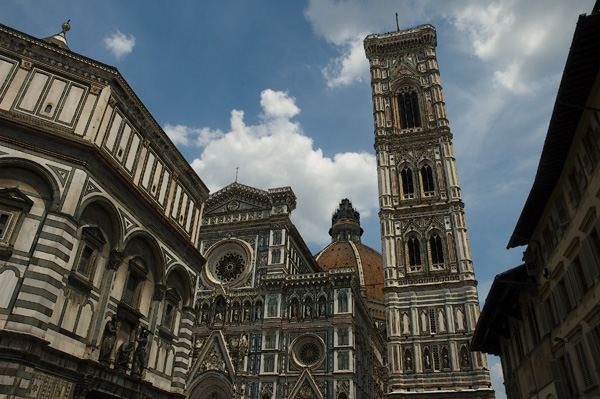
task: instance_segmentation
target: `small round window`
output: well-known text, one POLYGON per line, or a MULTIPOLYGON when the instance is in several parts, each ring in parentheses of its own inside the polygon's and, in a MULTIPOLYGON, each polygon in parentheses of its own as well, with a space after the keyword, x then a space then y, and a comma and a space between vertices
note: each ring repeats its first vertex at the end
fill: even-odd
POLYGON ((308 367, 310 368, 318 366, 324 359, 325 347, 322 339, 317 336, 310 334, 298 337, 292 344, 292 358, 295 364, 300 367, 308 367))

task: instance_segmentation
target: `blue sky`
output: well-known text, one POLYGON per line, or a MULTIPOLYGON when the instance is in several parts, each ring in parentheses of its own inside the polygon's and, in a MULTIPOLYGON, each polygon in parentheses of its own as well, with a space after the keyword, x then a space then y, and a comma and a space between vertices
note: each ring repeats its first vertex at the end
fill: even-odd
MULTIPOLYGON (((213 192, 234 181, 239 166, 238 182, 264 189, 291 185, 299 200, 292 218, 314 253, 327 245, 331 215, 341 198, 349 197, 361 213, 364 243, 380 250, 372 113, 368 68, 361 42, 368 33, 383 33, 397 29, 394 15, 397 11, 401 30, 430 22, 438 31, 438 60, 457 161, 473 255, 482 303, 496 274, 519 264, 523 248, 505 249, 532 184, 561 75, 579 13, 590 13, 595 0, 500 0, 483 2, 475 0, 336 0, 277 1, 273 0, 171 1, 65 1, 3 0, 0 4, 0 22, 36 37, 46 37, 60 31, 61 24, 70 18, 72 29, 66 35, 71 50, 117 68, 213 192)), ((505 397, 498 361, 490 357, 490 367, 498 399, 505 397)))

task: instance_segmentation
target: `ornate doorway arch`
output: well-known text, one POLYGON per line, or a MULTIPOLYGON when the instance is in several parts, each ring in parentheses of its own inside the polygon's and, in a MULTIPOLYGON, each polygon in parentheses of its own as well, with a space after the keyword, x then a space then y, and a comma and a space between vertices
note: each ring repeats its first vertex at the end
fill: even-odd
POLYGON ((203 373, 192 381, 190 385, 188 399, 229 399, 234 397, 234 392, 232 384, 226 376, 219 372, 213 371, 208 371, 203 373))

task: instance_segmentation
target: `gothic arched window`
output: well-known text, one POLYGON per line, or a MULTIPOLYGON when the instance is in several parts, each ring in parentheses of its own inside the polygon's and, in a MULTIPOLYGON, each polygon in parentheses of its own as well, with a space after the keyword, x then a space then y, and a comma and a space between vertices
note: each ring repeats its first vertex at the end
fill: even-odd
POLYGON ((422 182, 423 194, 426 198, 434 195, 434 182, 432 168, 428 165, 424 165, 421 169, 421 178, 422 182))
POLYGON ((410 90, 399 93, 397 97, 400 120, 400 125, 402 129, 417 127, 421 127, 421 121, 419 109, 419 104, 417 92, 414 90, 410 90))
POLYGON ((444 256, 443 251, 442 240, 440 236, 436 233, 435 233, 430 236, 429 242, 431 258, 432 266, 433 269, 444 269, 444 256))
POLYGON ((409 199, 414 198, 414 188, 413 175, 412 171, 408 166, 404 166, 401 172, 402 190, 402 199, 409 199))
POLYGON ((419 239, 415 237, 410 237, 407 242, 409 262, 408 261, 411 271, 416 271, 421 269, 421 264, 422 264, 421 260, 420 245, 419 239))

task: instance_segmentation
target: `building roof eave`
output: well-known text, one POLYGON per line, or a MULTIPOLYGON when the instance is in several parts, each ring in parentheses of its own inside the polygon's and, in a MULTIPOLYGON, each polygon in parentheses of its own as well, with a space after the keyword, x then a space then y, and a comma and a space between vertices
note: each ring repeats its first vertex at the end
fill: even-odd
POLYGON ((528 244, 544 211, 563 169, 574 136, 587 103, 593 83, 599 78, 600 60, 600 14, 584 15, 579 18, 561 81, 535 178, 534 183, 507 247, 512 248, 528 244))

